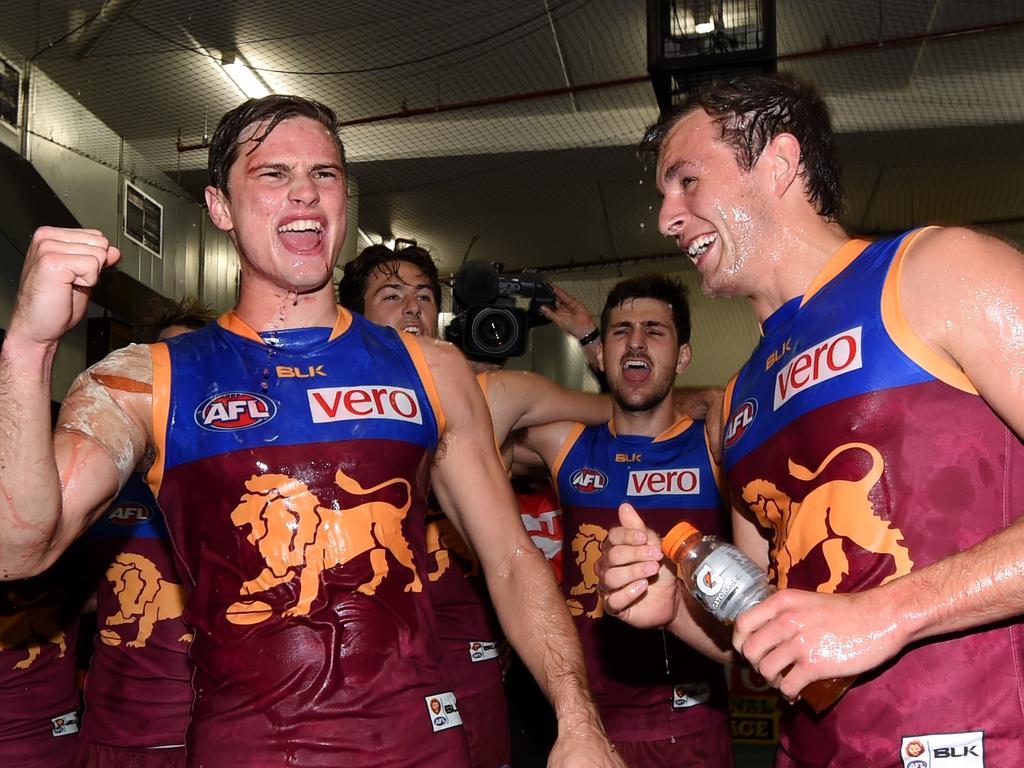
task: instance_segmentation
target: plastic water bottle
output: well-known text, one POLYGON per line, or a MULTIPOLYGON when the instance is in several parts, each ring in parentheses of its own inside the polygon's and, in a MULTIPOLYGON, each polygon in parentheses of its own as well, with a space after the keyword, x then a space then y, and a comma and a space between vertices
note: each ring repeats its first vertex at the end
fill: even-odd
MULTIPOLYGON (((713 536, 704 536, 689 522, 683 521, 674 526, 662 540, 662 552, 677 564, 680 578, 697 601, 710 613, 725 624, 732 624, 742 612, 763 601, 775 591, 761 568, 736 547, 713 536)), ((854 676, 816 681, 805 687, 799 696, 817 712, 822 712, 838 700, 854 681, 854 676)))

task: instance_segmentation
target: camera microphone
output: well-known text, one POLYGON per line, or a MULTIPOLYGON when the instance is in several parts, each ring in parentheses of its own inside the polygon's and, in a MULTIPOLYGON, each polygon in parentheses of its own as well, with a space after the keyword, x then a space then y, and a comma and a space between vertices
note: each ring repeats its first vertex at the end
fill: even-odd
POLYGON ((462 307, 489 305, 495 301, 498 295, 499 287, 499 274, 492 266, 478 262, 467 262, 461 266, 453 281, 453 292, 456 299, 462 307))

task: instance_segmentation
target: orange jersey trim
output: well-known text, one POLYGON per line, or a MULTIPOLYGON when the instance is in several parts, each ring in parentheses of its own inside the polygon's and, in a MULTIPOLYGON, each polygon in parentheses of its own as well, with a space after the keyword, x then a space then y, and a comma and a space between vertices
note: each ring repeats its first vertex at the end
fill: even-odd
POLYGON ((151 394, 153 389, 151 384, 120 376, 104 374, 94 373, 90 374, 93 379, 106 388, 130 393, 151 394))
POLYGON ((910 359, 937 379, 957 389, 970 394, 977 395, 977 391, 968 377, 963 371, 943 358, 923 341, 911 328, 904 313, 900 299, 901 276, 906 254, 919 235, 929 228, 921 228, 904 238, 892 261, 883 286, 881 305, 882 320, 888 334, 897 347, 910 359))
POLYGON ((402 332, 395 332, 405 346, 416 369, 420 376, 425 391, 427 395, 434 413, 438 431, 437 439, 440 439, 446 428, 446 421, 440 398, 421 347, 415 335, 402 332))
POLYGON ((654 438, 652 442, 660 442, 668 440, 677 436, 683 433, 693 425, 693 420, 687 416, 683 416, 666 430, 654 438))
MULTIPOLYGON (((483 398, 488 409, 489 417, 491 418, 492 432, 494 427, 493 418, 490 414, 489 381, 489 374, 483 372, 475 375, 475 378, 483 396, 483 398)), ((511 466, 507 465, 504 458, 501 445, 494 433, 493 438, 495 447, 500 461, 508 476, 511 477, 511 466)))
POLYGON ((558 482, 557 478, 565 459, 572 447, 587 426, 578 422, 572 425, 568 433, 551 464, 550 469, 553 485, 557 490, 558 486, 558 482))
MULTIPOLYGON (((218 325, 234 334, 261 344, 266 343, 259 333, 240 318, 234 311, 230 310, 216 319, 218 325)), ((328 340, 332 341, 347 331, 351 324, 351 314, 340 305, 336 305, 337 315, 328 340)))
POLYGON ((155 451, 154 461, 147 473, 145 479, 155 497, 159 496, 164 470, 164 464, 166 448, 165 441, 169 417, 170 395, 170 360, 168 346, 162 342, 149 345, 152 363, 152 406, 153 440, 155 451))
POLYGON ((855 239, 851 239, 844 244, 826 263, 810 283, 799 305, 802 307, 822 288, 831 281, 851 263, 869 245, 869 241, 855 239))

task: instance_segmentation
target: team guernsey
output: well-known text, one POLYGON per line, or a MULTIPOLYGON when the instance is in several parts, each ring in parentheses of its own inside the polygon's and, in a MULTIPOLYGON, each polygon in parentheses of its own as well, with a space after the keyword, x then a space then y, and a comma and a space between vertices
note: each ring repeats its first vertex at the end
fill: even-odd
POLYGON ((84 742, 131 748, 182 747, 192 701, 188 647, 192 635, 182 619, 185 591, 176 573, 162 512, 140 475, 132 474, 124 489, 87 534, 91 583, 96 584, 97 633, 87 679, 81 738, 84 742))
POLYGON ((158 458, 147 478, 164 510, 181 573, 193 586, 183 614, 195 633, 191 648, 195 699, 187 739, 190 766, 461 767, 468 765, 459 709, 439 657, 434 619, 426 591, 425 503, 431 457, 444 424, 437 395, 416 342, 340 309, 334 328, 293 329, 256 333, 232 313, 206 328, 153 345, 154 384, 153 405, 158 458))
MULTIPOLYGON (((726 465, 734 500, 741 500, 770 535, 770 576, 778 586, 825 592, 856 592, 881 585, 983 541, 1019 517, 1024 491, 1021 443, 984 403, 964 374, 939 358, 910 332, 899 304, 900 269, 918 231, 870 244, 854 240, 839 250, 805 294, 782 306, 764 322, 762 341, 729 389, 725 439, 726 465)), ((908 648, 887 665, 864 676, 829 711, 817 717, 803 704, 793 708, 783 725, 778 763, 783 766, 869 766, 911 768, 974 768, 1024 765, 1024 642, 1019 621, 927 642, 908 648)))
MULTIPOLYGON (((561 505, 564 536, 562 589, 580 635, 586 659, 588 676, 607 731, 613 742, 648 742, 694 736, 696 741, 724 743, 727 753, 729 736, 725 706, 725 685, 722 667, 662 631, 637 629, 605 615, 594 568, 607 530, 618 525, 618 505, 626 500, 635 506, 647 525, 662 535, 684 518, 708 534, 728 534, 714 467, 707 446, 702 422, 683 419, 657 438, 616 434, 611 423, 595 426, 574 425, 551 469, 561 505)), ((678 745, 673 763, 677 765, 683 745, 678 745)))

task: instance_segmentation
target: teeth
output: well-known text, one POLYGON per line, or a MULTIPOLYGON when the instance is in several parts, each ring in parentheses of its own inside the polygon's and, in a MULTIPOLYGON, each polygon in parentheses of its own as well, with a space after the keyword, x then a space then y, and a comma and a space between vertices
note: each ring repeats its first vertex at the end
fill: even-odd
POLYGON ((699 236, 689 245, 687 252, 690 257, 695 257, 704 253, 717 238, 717 235, 712 233, 699 236))
POLYGON ((648 369, 649 365, 645 362, 641 361, 630 360, 632 361, 626 361, 625 368, 630 369, 636 368, 637 369, 648 369))
POLYGON ((278 228, 278 232, 295 232, 312 230, 318 232, 323 232, 323 224, 315 220, 295 220, 278 228))
POLYGON ((420 328, 415 325, 410 325, 403 328, 403 332, 410 333, 416 335, 420 335, 420 328))

